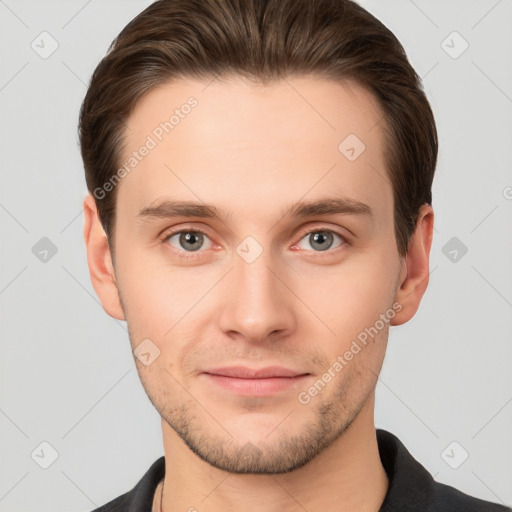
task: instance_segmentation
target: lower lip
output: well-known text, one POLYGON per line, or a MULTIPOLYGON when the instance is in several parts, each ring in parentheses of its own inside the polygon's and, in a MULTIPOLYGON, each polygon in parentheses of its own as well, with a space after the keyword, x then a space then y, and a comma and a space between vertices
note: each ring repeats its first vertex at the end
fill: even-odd
POLYGON ((209 380, 209 381, 221 387, 237 394, 251 396, 262 396, 271 395, 291 388, 304 381, 309 375, 306 374, 293 377, 251 378, 240 378, 230 377, 205 373, 204 374, 209 380))

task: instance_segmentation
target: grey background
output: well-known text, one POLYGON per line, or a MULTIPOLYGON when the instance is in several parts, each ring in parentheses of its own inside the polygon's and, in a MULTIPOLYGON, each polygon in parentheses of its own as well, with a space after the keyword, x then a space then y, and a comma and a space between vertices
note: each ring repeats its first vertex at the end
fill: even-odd
MULTIPOLYGON (((121 27, 151 2, 139 0, 0 1, 0 146, 1 164, 0 211, 1 402, 0 407, 0 511, 88 511, 131 489, 163 450, 159 416, 147 398, 137 376, 124 322, 113 321, 103 310, 90 283, 82 234, 82 200, 86 190, 76 133, 78 110, 92 71, 121 27), (39 52, 51 50, 52 38, 59 46, 45 59, 30 46, 34 40, 39 52), (51 462, 52 449, 59 455, 46 470, 40 466, 51 462)), ((361 1, 399 37, 424 83, 436 116, 440 138, 440 156, 434 185, 435 235, 431 257, 431 281, 418 313, 408 324, 391 329, 388 353, 377 391, 376 424, 397 434, 411 452, 439 480, 482 498, 512 505, 512 169, 512 0, 361 1), (465 46, 460 36, 448 36, 456 30, 470 46, 458 58, 452 58, 465 46)))

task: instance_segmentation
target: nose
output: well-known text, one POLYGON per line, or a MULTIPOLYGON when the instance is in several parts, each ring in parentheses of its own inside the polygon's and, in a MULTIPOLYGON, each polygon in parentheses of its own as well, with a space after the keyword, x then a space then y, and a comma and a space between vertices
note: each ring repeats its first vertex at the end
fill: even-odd
POLYGON ((287 286, 287 277, 286 266, 282 262, 272 261, 270 250, 264 250, 255 261, 249 262, 234 253, 233 268, 225 280, 222 292, 223 296, 219 298, 221 306, 219 321, 219 327, 225 334, 233 338, 245 339, 250 342, 259 343, 287 336, 295 329, 296 317, 294 311, 294 295, 287 286))

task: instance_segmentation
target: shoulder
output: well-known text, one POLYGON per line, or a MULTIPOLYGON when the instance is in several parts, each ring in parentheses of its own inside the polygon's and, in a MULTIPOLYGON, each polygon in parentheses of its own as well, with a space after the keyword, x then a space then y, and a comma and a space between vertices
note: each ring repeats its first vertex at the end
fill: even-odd
POLYGON ((129 506, 132 501, 132 497, 133 491, 129 491, 124 494, 120 496, 90 512, 126 512, 130 510, 129 506))
POLYGON ((396 436, 382 429, 377 429, 377 435, 380 457, 389 479, 389 488, 379 512, 392 512, 406 510, 410 512, 512 512, 510 508, 505 506, 479 499, 464 493, 448 485, 436 482, 430 474, 411 454, 396 436))
POLYGON ((155 491, 159 483, 165 475, 165 459, 163 455, 153 463, 140 480, 131 490, 121 495, 91 512, 151 512, 152 505, 155 491))
POLYGON ((503 505, 479 499, 464 493, 451 486, 434 481, 433 486, 433 511, 468 512, 511 512, 511 509, 503 505))

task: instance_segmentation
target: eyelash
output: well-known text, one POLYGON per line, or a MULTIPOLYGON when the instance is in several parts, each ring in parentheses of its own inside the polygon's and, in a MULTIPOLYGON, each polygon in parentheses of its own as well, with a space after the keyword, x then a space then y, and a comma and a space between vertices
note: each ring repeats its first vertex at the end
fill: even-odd
MULTIPOLYGON (((303 233, 299 239, 299 242, 309 234, 319 232, 328 232, 337 235, 342 241, 341 245, 331 250, 329 249, 324 252, 332 252, 336 249, 349 244, 347 237, 327 227, 315 227, 303 233)), ((174 235, 184 233, 200 233, 209 238, 208 234, 204 231, 198 228, 188 229, 184 228, 174 231, 167 231, 162 237, 162 242, 165 242, 174 235)), ((202 251, 200 250, 192 252, 175 250, 180 258, 186 260, 192 260, 197 259, 202 251)), ((314 251, 320 253, 324 251, 314 251)))

